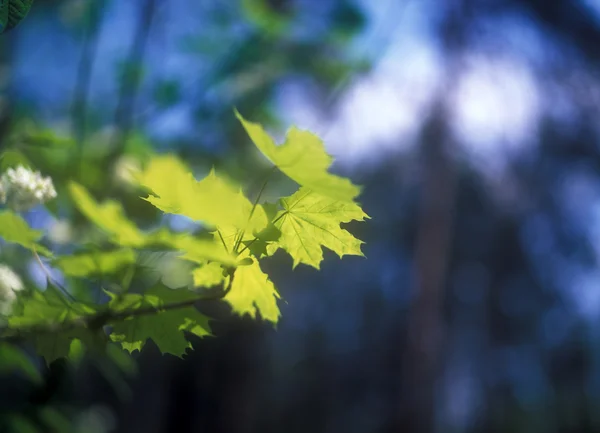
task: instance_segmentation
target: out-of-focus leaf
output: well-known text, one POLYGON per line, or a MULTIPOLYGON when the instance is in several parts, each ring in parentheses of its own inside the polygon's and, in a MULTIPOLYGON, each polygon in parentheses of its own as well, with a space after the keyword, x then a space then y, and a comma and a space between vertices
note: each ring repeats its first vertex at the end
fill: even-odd
POLYGON ((17 26, 27 15, 33 3, 33 0, 0 0, 0 33, 3 33, 17 26))
POLYGON ((0 172, 6 171, 9 168, 15 168, 20 165, 26 168, 33 168, 33 166, 29 160, 22 152, 15 150, 6 150, 0 154, 0 172))
POLYGON ((67 356, 70 360, 76 364, 79 364, 83 358, 85 354, 85 348, 83 344, 80 339, 74 338, 71 342, 69 347, 69 351, 67 356))
POLYGON ((38 433, 40 432, 34 423, 21 415, 12 415, 8 423, 10 426, 10 433, 38 433))
POLYGON ((288 10, 287 6, 290 2, 287 0, 242 0, 242 9, 248 19, 256 25, 263 31, 274 34, 279 34, 286 28, 289 23, 288 10))
POLYGON ((64 415, 55 409, 48 407, 43 407, 38 413, 40 419, 49 430, 48 433, 68 433, 73 430, 71 421, 64 415))
POLYGON ((107 346, 107 355, 116 365, 120 370, 126 374, 131 375, 136 375, 138 372, 138 366, 134 359, 127 354, 124 350, 117 346, 117 344, 112 343, 107 346))
POLYGON ((54 265, 61 269, 66 275, 78 277, 99 276, 113 274, 125 267, 136 262, 136 255, 133 250, 125 248, 106 252, 94 251, 66 256, 57 257, 53 260, 54 265))
POLYGON ((42 327, 59 325, 78 318, 96 313, 97 309, 91 305, 70 301, 54 285, 49 284, 45 291, 34 290, 30 293, 24 294, 18 298, 19 310, 8 318, 8 324, 11 329, 26 329, 18 335, 33 343, 38 354, 44 357, 48 364, 55 360, 69 355, 73 339, 79 339, 89 350, 95 350, 103 345, 102 334, 93 332, 83 327, 61 330, 51 333, 39 333, 27 331, 32 327, 42 327))
POLYGON ((52 256, 52 253, 44 247, 38 244, 43 234, 41 231, 35 230, 30 227, 25 220, 18 215, 10 211, 0 211, 0 238, 4 239, 6 242, 19 244, 24 247, 38 252, 47 256, 52 256))

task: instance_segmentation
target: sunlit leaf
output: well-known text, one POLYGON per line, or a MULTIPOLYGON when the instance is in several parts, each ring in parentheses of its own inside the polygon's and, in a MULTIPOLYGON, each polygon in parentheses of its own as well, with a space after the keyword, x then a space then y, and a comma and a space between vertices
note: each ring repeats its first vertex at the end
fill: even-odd
POLYGON ((281 199, 282 210, 276 219, 275 225, 281 230, 281 236, 275 245, 282 247, 292 256, 294 269, 300 262, 319 269, 323 256, 322 247, 326 247, 336 253, 340 257, 347 255, 363 256, 361 249, 362 240, 357 239, 350 233, 340 227, 340 223, 346 223, 353 220, 362 221, 368 217, 356 203, 345 201, 340 201, 321 195, 306 188, 302 188, 290 197, 281 199))
POLYGON ((323 195, 339 200, 351 201, 360 194, 360 188, 347 179, 333 174, 328 171, 334 159, 325 150, 324 145, 320 138, 310 132, 293 127, 288 131, 285 142, 281 145, 277 145, 274 141, 266 132, 261 125, 245 120, 237 110, 235 114, 258 149, 274 164, 284 173, 299 184, 323 195))
POLYGON ((226 281, 227 277, 222 266, 215 262, 211 262, 194 269, 192 272, 194 282, 194 286, 199 287, 211 287, 222 284, 226 281))
POLYGON ((261 269, 258 262, 254 261, 251 265, 238 267, 235 271, 232 286, 230 291, 224 299, 232 308, 233 312, 241 316, 248 314, 251 318, 256 318, 258 312, 263 319, 277 324, 280 314, 277 302, 279 295, 273 284, 267 275, 261 269))
POLYGON ((139 175, 138 180, 142 186, 151 190, 152 194, 146 199, 156 207, 166 213, 178 214, 211 226, 230 225, 240 229, 256 230, 263 228, 266 223, 266 217, 258 212, 249 224, 250 215, 252 210, 252 204, 232 182, 219 175, 213 170, 204 179, 197 181, 186 166, 174 155, 161 155, 150 160, 146 169, 139 175))
POLYGON ((95 201, 83 186, 71 182, 70 188, 73 199, 82 213, 95 224, 110 236, 113 242, 121 246, 143 248, 162 247, 181 251, 185 255, 202 260, 213 260, 228 264, 235 265, 235 258, 223 250, 214 241, 198 239, 187 233, 174 233, 164 229, 160 229, 154 232, 148 233, 143 232, 131 221, 125 216, 122 206, 116 202, 110 200, 100 204, 95 201))

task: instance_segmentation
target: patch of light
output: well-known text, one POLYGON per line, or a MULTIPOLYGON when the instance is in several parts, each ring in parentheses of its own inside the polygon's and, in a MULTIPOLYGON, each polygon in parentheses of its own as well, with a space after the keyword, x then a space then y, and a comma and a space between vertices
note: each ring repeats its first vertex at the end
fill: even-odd
POLYGON ((370 74, 357 80, 342 96, 336 108, 332 119, 323 121, 313 99, 304 91, 302 86, 289 86, 280 93, 280 103, 285 121, 315 132, 324 140, 328 150, 343 164, 361 163, 385 158, 389 152, 407 149, 412 145, 412 137, 417 131, 438 83, 441 69, 438 57, 428 42, 422 39, 415 39, 410 42, 395 45, 394 49, 389 51, 370 74))
POLYGON ((596 20, 600 20, 600 0, 580 0, 580 3, 590 12, 595 15, 596 20))
POLYGON ((574 275, 575 278, 572 280, 571 297, 578 312, 586 319, 591 322, 597 321, 598 314, 600 311, 600 292, 598 289, 598 281, 600 281, 600 270, 592 270, 592 271, 580 274, 581 275, 574 275))
POLYGON ((412 142, 411 137, 417 132, 439 78, 437 60, 429 45, 424 41, 416 41, 410 46, 400 46, 385 57, 371 76, 359 81, 342 99, 336 120, 324 138, 329 142, 333 153, 343 158, 359 160, 373 156, 374 151, 381 154, 393 150, 406 149, 412 142))
POLYGON ((487 167, 496 168, 504 163, 506 157, 526 144, 533 142, 536 133, 535 128, 540 111, 540 95, 531 71, 525 64, 514 59, 498 57, 488 58, 472 54, 467 60, 465 69, 458 81, 451 99, 453 132, 462 143, 469 154, 485 163, 487 167))

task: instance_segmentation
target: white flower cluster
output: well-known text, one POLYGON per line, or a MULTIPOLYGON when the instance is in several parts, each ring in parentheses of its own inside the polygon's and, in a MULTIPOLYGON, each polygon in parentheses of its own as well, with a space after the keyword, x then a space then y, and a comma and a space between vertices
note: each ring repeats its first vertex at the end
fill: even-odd
POLYGON ((24 288, 21 278, 8 266, 0 264, 0 314, 5 316, 10 314, 14 303, 16 299, 16 293, 24 288))
POLYGON ((37 205, 45 202, 56 197, 57 195, 50 177, 43 178, 39 172, 35 172, 22 166, 18 166, 16 169, 10 168, 0 177, 0 203, 5 204, 12 209, 16 211, 23 211, 28 210, 37 205))

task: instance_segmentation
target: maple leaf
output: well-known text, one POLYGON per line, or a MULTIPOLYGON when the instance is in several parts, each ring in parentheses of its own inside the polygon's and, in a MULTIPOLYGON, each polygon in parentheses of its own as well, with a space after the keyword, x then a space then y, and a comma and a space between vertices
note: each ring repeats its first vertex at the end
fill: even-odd
MULTIPOLYGON (((259 312, 263 319, 276 324, 280 316, 280 312, 276 302, 280 297, 275 287, 267 274, 262 271, 257 260, 252 259, 250 249, 246 249, 238 254, 238 266, 234 272, 230 290, 223 299, 230 305, 234 313, 243 316, 247 314, 254 319, 259 312)), ((224 249, 232 249, 240 235, 234 227, 220 227, 218 232, 213 233, 215 237, 222 239, 224 249)), ((255 239, 254 235, 245 231, 242 241, 247 241, 255 239)))
POLYGON ((246 314, 255 319, 258 312, 263 319, 276 324, 280 316, 280 311, 277 305, 277 301, 280 297, 275 287, 267 275, 261 269, 257 261, 255 259, 252 264, 236 268, 231 289, 224 299, 232 308, 233 312, 241 316, 246 314))
POLYGON ((225 283, 227 278, 224 268, 219 264, 215 262, 209 262, 211 263, 206 263, 192 271, 194 286, 199 287, 210 287, 225 283))
POLYGON ((281 232, 280 239, 267 249, 271 255, 279 247, 284 249, 293 257, 293 269, 301 262, 319 269, 323 256, 322 247, 326 247, 336 253, 340 258, 346 255, 364 256, 361 250, 362 241, 356 238, 350 233, 340 227, 340 223, 346 223, 353 220, 362 221, 369 216, 356 203, 352 202, 336 200, 317 193, 307 188, 300 188, 296 193, 286 198, 281 198, 280 203, 283 208, 275 219, 275 225, 281 232))
POLYGON ((236 109, 235 114, 258 149, 275 165, 290 178, 299 184, 323 195, 339 200, 351 201, 360 194, 360 187, 352 184, 350 180, 333 174, 328 171, 334 159, 325 150, 322 140, 311 132, 292 127, 287 134, 285 142, 281 145, 277 145, 274 141, 265 131, 261 125, 245 120, 236 109))
POLYGON ((108 234, 113 242, 121 246, 141 248, 146 247, 164 247, 180 251, 192 258, 199 260, 208 259, 232 265, 236 263, 234 257, 222 249, 220 245, 212 240, 204 240, 195 238, 187 233, 174 233, 162 228, 150 233, 143 232, 131 221, 127 218, 121 205, 114 201, 108 200, 101 204, 97 203, 83 186, 72 182, 69 187, 75 203, 81 212, 91 221, 108 234))
POLYGON ((222 176, 218 176, 213 169, 204 179, 197 181, 192 175, 187 167, 174 155, 165 155, 155 157, 150 161, 145 171, 138 176, 138 180, 141 185, 151 190, 152 194, 145 199, 163 212, 183 215, 195 221, 202 222, 213 227, 225 225, 251 230, 262 229, 266 223, 266 217, 258 211, 250 218, 253 206, 249 200, 245 197, 240 188, 222 176))
POLYGON ((180 357, 185 354, 186 348, 192 348, 191 344, 186 339, 183 331, 187 331, 201 337, 211 335, 209 324, 209 318, 197 311, 193 305, 166 311, 160 311, 166 304, 180 302, 190 301, 198 298, 198 295, 184 288, 178 289, 170 289, 160 282, 143 294, 127 294, 121 297, 111 294, 112 299, 109 305, 110 309, 117 312, 131 309, 156 308, 157 312, 153 314, 134 316, 114 324, 110 337, 112 341, 120 343, 122 347, 130 353, 136 350, 141 351, 147 340, 152 339, 163 354, 167 353, 180 357))

